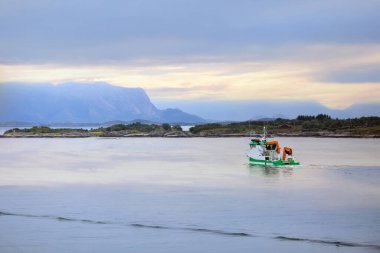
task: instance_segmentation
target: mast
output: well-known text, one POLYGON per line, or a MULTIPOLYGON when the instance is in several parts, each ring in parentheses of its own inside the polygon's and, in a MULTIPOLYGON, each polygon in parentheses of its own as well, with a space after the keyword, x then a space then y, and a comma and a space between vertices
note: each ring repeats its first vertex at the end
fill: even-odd
POLYGON ((264 135, 263 139, 264 138, 265 141, 266 139, 266 127, 264 125, 263 129, 264 135))

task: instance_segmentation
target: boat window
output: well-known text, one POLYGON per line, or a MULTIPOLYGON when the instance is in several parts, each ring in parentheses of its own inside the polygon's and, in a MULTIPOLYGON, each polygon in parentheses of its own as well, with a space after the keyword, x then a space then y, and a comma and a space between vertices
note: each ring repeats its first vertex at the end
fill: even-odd
POLYGON ((276 145, 274 144, 268 144, 267 146, 266 144, 266 149, 269 150, 275 150, 276 149, 276 145))

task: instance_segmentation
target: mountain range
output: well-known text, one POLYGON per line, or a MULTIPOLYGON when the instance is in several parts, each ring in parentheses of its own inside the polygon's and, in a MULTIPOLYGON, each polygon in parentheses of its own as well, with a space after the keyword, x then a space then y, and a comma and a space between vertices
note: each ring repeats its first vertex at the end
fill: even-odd
POLYGON ((5 83, 0 83, 0 125, 6 126, 10 125, 15 126, 39 124, 56 125, 68 125, 99 124, 108 125, 112 122, 126 123, 135 122, 193 124, 220 121, 240 121, 276 118, 294 118, 300 115, 316 115, 321 113, 328 114, 335 118, 351 118, 365 116, 380 116, 380 104, 357 104, 343 110, 332 109, 314 101, 289 101, 253 100, 245 101, 177 100, 155 101, 153 104, 143 88, 129 88, 114 86, 104 82, 88 83, 78 83, 72 82, 55 85, 51 84, 5 83))
POLYGON ((170 123, 203 123, 205 120, 197 116, 189 114, 178 109, 167 109, 161 110, 156 107, 142 88, 128 88, 116 86, 101 82, 91 84, 73 83, 66 83, 57 85, 49 84, 33 84, 9 83, 0 85, 0 122, 32 122, 41 124, 64 123, 99 123, 118 120, 121 121, 128 121, 137 120, 161 123, 165 122, 170 123))
POLYGON ((264 119, 286 118, 291 119, 295 118, 299 115, 308 115, 327 114, 334 118, 353 118, 365 116, 380 116, 380 103, 369 103, 355 104, 347 108, 339 109, 329 108, 322 104, 315 101, 284 100, 282 101, 266 99, 261 99, 254 95, 252 100, 233 101, 223 100, 194 100, 190 101, 182 100, 160 100, 154 101, 154 104, 160 108, 173 107, 177 107, 189 113, 194 114, 206 119, 211 119, 215 121, 240 121, 264 119))

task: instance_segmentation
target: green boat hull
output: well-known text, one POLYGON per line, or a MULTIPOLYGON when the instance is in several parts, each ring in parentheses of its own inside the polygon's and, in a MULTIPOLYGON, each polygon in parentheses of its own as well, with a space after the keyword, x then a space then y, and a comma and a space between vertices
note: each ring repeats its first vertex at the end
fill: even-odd
POLYGON ((285 160, 287 161, 280 160, 276 160, 272 161, 268 160, 260 160, 249 157, 249 165, 254 166, 291 166, 300 165, 300 163, 294 160, 285 160))

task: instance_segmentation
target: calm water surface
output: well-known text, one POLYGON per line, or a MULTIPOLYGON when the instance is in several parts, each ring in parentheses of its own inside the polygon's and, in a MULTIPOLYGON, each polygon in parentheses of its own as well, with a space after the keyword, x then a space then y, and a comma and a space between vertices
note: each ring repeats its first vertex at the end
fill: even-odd
POLYGON ((89 138, 85 139, 0 139, 0 252, 232 252, 380 252, 380 167, 377 162, 380 151, 380 140, 372 139, 279 138, 281 146, 291 146, 303 166, 281 169, 249 167, 245 156, 248 146, 248 138, 122 138, 116 139, 89 138))

